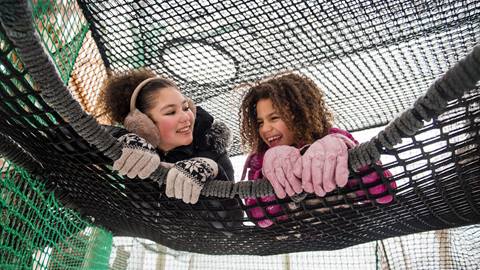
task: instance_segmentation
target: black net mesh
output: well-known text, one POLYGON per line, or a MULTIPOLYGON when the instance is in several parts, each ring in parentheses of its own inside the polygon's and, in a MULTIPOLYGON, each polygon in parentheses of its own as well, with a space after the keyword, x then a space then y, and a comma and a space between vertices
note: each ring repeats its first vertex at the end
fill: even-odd
MULTIPOLYGON (((432 80, 440 75, 470 49, 479 39, 479 25, 480 3, 473 1, 354 1, 210 1, 147 1, 138 3, 127 1, 80 1, 96 35, 94 35, 106 66, 115 71, 136 67, 147 66, 172 77, 179 82, 183 91, 206 107, 218 118, 228 123, 232 130, 238 130, 238 118, 231 115, 237 111, 242 93, 234 90, 238 84, 258 79, 281 70, 290 69, 299 70, 313 77, 327 94, 327 102, 335 113, 337 126, 353 131, 386 124, 396 115, 412 104, 415 99, 426 90, 432 80)), ((239 134, 234 132, 235 144, 231 151, 232 155, 240 153, 239 134)))
MULTIPOLYGON (((50 50, 62 75, 86 110, 94 114, 97 91, 108 69, 116 71, 145 66, 169 75, 179 82, 186 95, 191 96, 218 119, 226 122, 234 132, 235 140, 231 155, 240 154, 237 112, 242 93, 236 86, 285 69, 299 70, 313 78, 327 93, 327 102, 336 113, 336 125, 351 131, 383 125, 414 102, 436 78, 468 52, 479 41, 480 5, 477 1, 447 1, 431 3, 406 1, 341 1, 335 3, 310 1, 230 1, 176 2, 78 1, 89 25, 89 33, 75 27, 82 41, 75 50, 55 59, 60 51, 50 50), (67 58, 74 68, 61 68, 67 58)), ((446 112, 435 118, 416 134, 382 155, 383 166, 375 165, 361 174, 352 172, 351 179, 358 179, 374 171, 382 177, 374 184, 359 183, 333 192, 322 200, 311 195, 298 204, 287 199, 259 205, 263 208, 275 204, 281 205, 282 211, 276 215, 264 214, 276 224, 265 229, 255 226, 252 219, 238 214, 249 210, 238 197, 238 204, 219 198, 202 198, 198 204, 189 205, 164 197, 163 187, 148 181, 141 182, 124 179, 111 170, 109 160, 79 137, 68 124, 41 99, 35 86, 17 55, 14 47, 1 29, 1 84, 0 131, 40 165, 30 170, 42 174, 46 186, 64 204, 117 235, 143 237, 175 249, 212 254, 248 254, 263 255, 316 250, 331 250, 396 236, 479 223, 480 219, 479 142, 480 92, 478 87, 457 100, 450 102, 446 112), (390 186, 394 181, 397 186, 379 194, 371 194, 368 189, 380 183, 390 186), (382 204, 376 200, 388 194, 395 196, 393 202, 382 204), (384 175, 386 169, 392 173, 391 178, 384 175)), ((456 257, 446 260, 455 269, 456 257)), ((20 160, 23 155, 17 154, 9 159, 20 160)), ((478 249, 478 243, 473 236, 473 249, 478 249)), ((49 12, 63 12, 62 7, 49 12)))

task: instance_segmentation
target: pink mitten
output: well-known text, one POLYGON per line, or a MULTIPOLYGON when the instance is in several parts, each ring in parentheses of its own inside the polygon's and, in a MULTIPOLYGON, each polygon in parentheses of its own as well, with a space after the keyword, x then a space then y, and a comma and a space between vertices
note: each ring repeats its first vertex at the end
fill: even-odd
POLYGON ((298 164, 295 165, 294 173, 297 177, 301 177, 303 190, 310 193, 314 192, 319 196, 325 196, 326 193, 334 190, 337 186, 342 187, 347 184, 349 171, 348 170, 348 153, 347 145, 343 139, 333 134, 329 134, 313 143, 301 158, 301 170, 298 164))
POLYGON ((332 136, 336 137, 340 139, 346 144, 348 149, 350 149, 354 148, 357 144, 357 143, 353 141, 353 140, 347 137, 346 135, 338 133, 333 133, 329 135, 332 136))
POLYGON ((273 187, 276 195, 280 198, 285 198, 288 193, 290 197, 303 191, 300 179, 295 176, 293 172, 295 164, 301 159, 300 151, 297 148, 285 145, 281 145, 268 149, 264 155, 263 168, 263 175, 269 180, 273 187))

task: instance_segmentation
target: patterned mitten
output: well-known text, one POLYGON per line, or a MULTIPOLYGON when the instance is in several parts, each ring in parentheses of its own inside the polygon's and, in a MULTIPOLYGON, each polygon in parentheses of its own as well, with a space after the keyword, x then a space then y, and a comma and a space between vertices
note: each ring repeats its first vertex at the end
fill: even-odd
POLYGON ((174 167, 169 170, 166 179, 166 193, 167 197, 174 197, 178 199, 182 199, 185 203, 189 203, 193 204, 197 202, 199 198, 201 190, 207 181, 216 177, 218 173, 218 166, 216 162, 210 159, 197 157, 190 159, 176 162, 174 167))
POLYGON ((133 133, 128 133, 117 139, 123 144, 121 157, 113 162, 113 169, 118 171, 120 175, 125 175, 130 178, 134 178, 138 176, 139 178, 144 179, 148 177, 157 169, 160 164, 160 157, 156 152, 154 147, 141 137, 133 133))

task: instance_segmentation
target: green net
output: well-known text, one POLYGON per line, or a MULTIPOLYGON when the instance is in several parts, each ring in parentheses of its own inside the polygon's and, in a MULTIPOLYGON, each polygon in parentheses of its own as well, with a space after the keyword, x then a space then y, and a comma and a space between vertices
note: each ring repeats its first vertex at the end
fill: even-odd
POLYGON ((49 53, 63 81, 68 84, 74 96, 80 103, 85 111, 96 114, 95 107, 98 95, 99 85, 106 77, 106 70, 95 43, 92 37, 92 33, 89 29, 90 25, 84 17, 80 8, 75 1, 57 1, 39 0, 41 1, 31 1, 36 28, 47 52, 49 53))
MULTIPOLYGON (((112 234, 89 223, 73 210, 64 207, 55 195, 42 183, 41 179, 33 177, 22 169, 2 160, 0 190, 1 216, 0 269, 108 269, 112 238, 112 234)), ((32 1, 37 29, 63 80, 67 82, 75 77, 74 67, 85 41, 88 29, 88 25, 73 1, 32 1)), ((0 65, 0 69, 3 74, 12 76, 12 70, 19 75, 12 81, 14 87, 26 94, 23 98, 9 101, 5 101, 5 105, 18 112, 25 110, 32 112, 45 110, 44 104, 34 96, 26 93, 36 87, 22 64, 14 47, 6 39, 2 30, 0 37, 0 47, 3 55, 11 66, 0 65)), ((58 116, 48 112, 40 114, 13 117, 9 120, 21 124, 26 128, 42 129, 58 123, 58 116)), ((2 92, 12 96, 16 95, 2 81, 2 92)), ((83 104, 93 103, 88 101, 83 104)))
POLYGON ((1 170, 0 195, 1 214, 0 221, 1 228, 0 249, 0 269, 41 269, 107 269, 113 235, 107 231, 93 226, 80 217, 76 212, 61 205, 52 193, 48 193, 40 179, 33 178, 25 171, 6 162, 2 162, 1 170))
POLYGON ((33 11, 36 23, 36 27, 45 47, 54 61, 61 76, 66 84, 69 80, 74 67, 75 62, 86 35, 89 30, 89 25, 79 11, 75 1, 58 1, 40 0, 32 2, 33 11))

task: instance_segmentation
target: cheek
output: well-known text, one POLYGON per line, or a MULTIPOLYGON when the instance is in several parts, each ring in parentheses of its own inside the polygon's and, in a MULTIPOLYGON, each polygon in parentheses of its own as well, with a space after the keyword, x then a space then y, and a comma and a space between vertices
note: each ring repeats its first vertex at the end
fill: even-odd
POLYGON ((267 143, 267 141, 263 132, 260 132, 259 134, 262 141, 266 143, 267 143))
POLYGON ((289 145, 294 144, 294 135, 292 131, 285 125, 287 124, 283 124, 282 127, 282 133, 284 137, 285 143, 285 144, 289 145))
POLYGON ((172 137, 176 130, 176 122, 171 119, 167 119, 157 122, 157 128, 159 131, 161 141, 169 138, 172 137))
POLYGON ((295 144, 294 135, 294 134, 290 132, 288 136, 288 140, 287 144, 290 145, 295 144))

